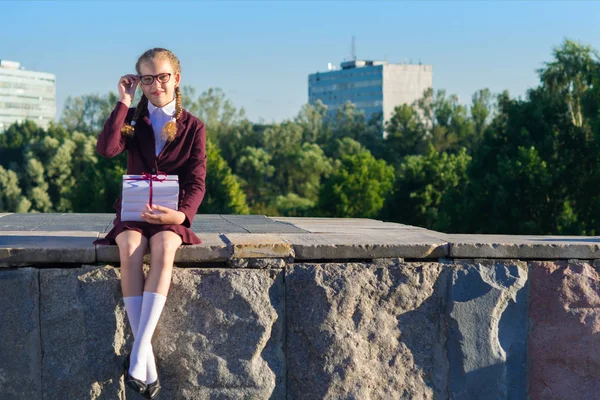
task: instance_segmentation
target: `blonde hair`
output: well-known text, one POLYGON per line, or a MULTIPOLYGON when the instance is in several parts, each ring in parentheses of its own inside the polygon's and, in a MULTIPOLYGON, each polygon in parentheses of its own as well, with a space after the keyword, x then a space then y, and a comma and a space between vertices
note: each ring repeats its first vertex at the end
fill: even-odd
MULTIPOLYGON (((180 63, 177 57, 169 50, 162 48, 153 48, 143 53, 139 58, 136 64, 136 70, 139 76, 141 74, 140 67, 141 63, 145 61, 151 61, 155 59, 167 58, 173 68, 175 74, 180 73, 181 72, 180 63)), ((177 122, 181 116, 182 112, 181 97, 181 92, 179 86, 175 86, 175 92, 176 106, 175 121, 170 121, 164 125, 161 136, 168 141, 173 141, 177 133, 177 122)), ((131 122, 124 125, 121 129, 121 133, 128 136, 133 136, 135 131, 134 126, 137 122, 142 112, 148 105, 148 98, 143 94, 136 108, 131 122)))

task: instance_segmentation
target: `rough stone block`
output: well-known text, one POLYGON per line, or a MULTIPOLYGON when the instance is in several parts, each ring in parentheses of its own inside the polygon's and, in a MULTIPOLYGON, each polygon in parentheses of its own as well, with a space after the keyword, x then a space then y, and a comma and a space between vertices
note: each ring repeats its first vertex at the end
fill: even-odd
POLYGON ((526 399, 527 389, 527 365, 526 361, 527 319, 527 265, 522 261, 498 260, 482 260, 468 261, 458 261, 452 275, 448 307, 448 337, 447 348, 450 365, 450 382, 449 389, 450 399, 472 400, 513 399, 526 399))
MULTIPOLYGON (((283 276, 281 271, 264 270, 183 269, 176 268, 166 305, 153 338, 153 343, 163 389, 161 399, 197 398, 250 399, 284 398, 285 394, 285 358, 283 352, 283 321, 284 317, 283 276)), ((125 387, 121 381, 123 356, 130 352, 132 338, 122 303, 119 286, 119 270, 111 267, 84 267, 79 269, 41 270, 43 363, 44 399, 99 398, 125 398, 125 387)))
POLYGON ((546 259, 568 259, 572 258, 587 259, 592 259, 600 257, 600 237, 564 236, 534 236, 512 235, 452 234, 448 235, 442 234, 450 244, 450 256, 456 258, 500 258, 541 260, 546 259))
POLYGON ((29 399, 42 399, 41 362, 41 347, 39 315, 39 291, 38 270, 31 268, 24 268, 15 270, 0 270, 0 400, 29 399))
POLYGON ((600 307, 600 266, 581 261, 561 262, 530 262, 530 276, 531 292, 529 312, 531 327, 529 336, 530 380, 530 399, 536 400, 581 399, 594 399, 600 397, 600 307))
POLYGON ((392 258, 438 258, 448 256, 448 244, 443 240, 424 235, 417 231, 409 231, 402 233, 390 233, 389 231, 365 232, 336 233, 279 234, 293 244, 295 255, 295 260, 334 260, 357 259, 392 258))
POLYGON ((290 243, 279 235, 275 234, 247 233, 230 233, 223 235, 223 239, 228 242, 230 249, 230 254, 231 258, 283 258, 294 257, 294 252, 290 243))
POLYGON ((93 243, 99 232, 60 231, 62 232, 22 231, 2 231, 0 235, 0 267, 7 267, 25 265, 53 263, 57 264, 66 263, 95 263, 95 249, 93 243))
POLYGON ((288 387, 288 399, 422 399, 447 398, 446 391, 448 367, 443 346, 440 323, 443 312, 442 301, 446 275, 439 263, 403 263, 392 259, 387 266, 363 264, 297 264, 287 270, 286 277, 288 387))
POLYGON ((126 320, 119 287, 119 270, 111 267, 97 267, 85 266, 81 268, 67 269, 40 269, 40 282, 42 346, 43 353, 42 372, 44 399, 94 399, 101 398, 120 399, 124 398, 124 386, 121 379, 122 371, 122 357, 125 341, 124 333, 126 320))
POLYGON ((285 359, 283 351, 284 339, 283 335, 284 323, 283 272, 274 270, 178 269, 174 275, 170 295, 156 333, 155 348, 163 384, 163 399, 285 399, 285 359))
POLYGON ((263 269, 278 268, 280 269, 285 267, 287 263, 292 263, 293 259, 289 258, 286 260, 278 258, 233 258, 229 260, 229 266, 232 268, 252 268, 263 269))

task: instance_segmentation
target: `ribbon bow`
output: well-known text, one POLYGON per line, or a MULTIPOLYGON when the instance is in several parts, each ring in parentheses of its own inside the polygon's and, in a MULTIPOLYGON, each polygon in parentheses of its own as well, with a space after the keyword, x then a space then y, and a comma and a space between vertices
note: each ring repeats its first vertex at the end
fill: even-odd
POLYGON ((167 175, 163 173, 161 173, 154 175, 151 174, 143 171, 140 178, 127 178, 124 180, 132 180, 136 181, 147 180, 149 181, 150 194, 149 195, 149 205, 151 209, 152 207, 153 191, 153 186, 152 182, 154 181, 161 182, 167 180, 167 175))

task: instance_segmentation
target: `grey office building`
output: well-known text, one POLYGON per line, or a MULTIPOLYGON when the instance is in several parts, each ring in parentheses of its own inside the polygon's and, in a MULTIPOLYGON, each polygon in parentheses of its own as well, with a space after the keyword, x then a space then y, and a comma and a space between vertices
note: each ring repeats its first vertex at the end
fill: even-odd
POLYGON ((19 63, 0 59, 0 132, 4 131, 12 124, 16 122, 23 122, 28 119, 45 129, 48 127, 49 122, 56 119, 56 78, 54 74, 24 70, 19 63))
POLYGON ((354 103, 358 110, 362 110, 368 120, 375 114, 379 113, 383 115, 384 121, 388 121, 392 115, 395 107, 402 104, 410 104, 422 97, 424 91, 432 86, 432 65, 390 64, 384 61, 351 60, 341 63, 341 69, 327 71, 310 74, 308 79, 309 85, 309 104, 313 104, 320 99, 328 108, 328 117, 334 117, 338 109, 348 101, 354 103))

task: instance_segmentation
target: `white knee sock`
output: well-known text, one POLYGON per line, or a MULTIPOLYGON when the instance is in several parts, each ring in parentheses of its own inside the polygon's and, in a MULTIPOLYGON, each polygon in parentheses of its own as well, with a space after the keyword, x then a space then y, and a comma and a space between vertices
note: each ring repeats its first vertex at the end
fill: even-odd
POLYGON ((129 373, 132 377, 142 380, 147 380, 146 368, 146 364, 151 346, 151 340, 166 300, 166 296, 157 293, 147 292, 143 292, 143 297, 139 323, 136 331, 135 340, 131 355, 131 363, 129 373))
MULTIPOLYGON (((132 296, 130 297, 123 297, 127 313, 134 339, 136 338, 140 318, 143 296, 132 296)), ((146 365, 146 383, 149 384, 154 382, 157 380, 158 376, 152 347, 150 347, 146 365)))

